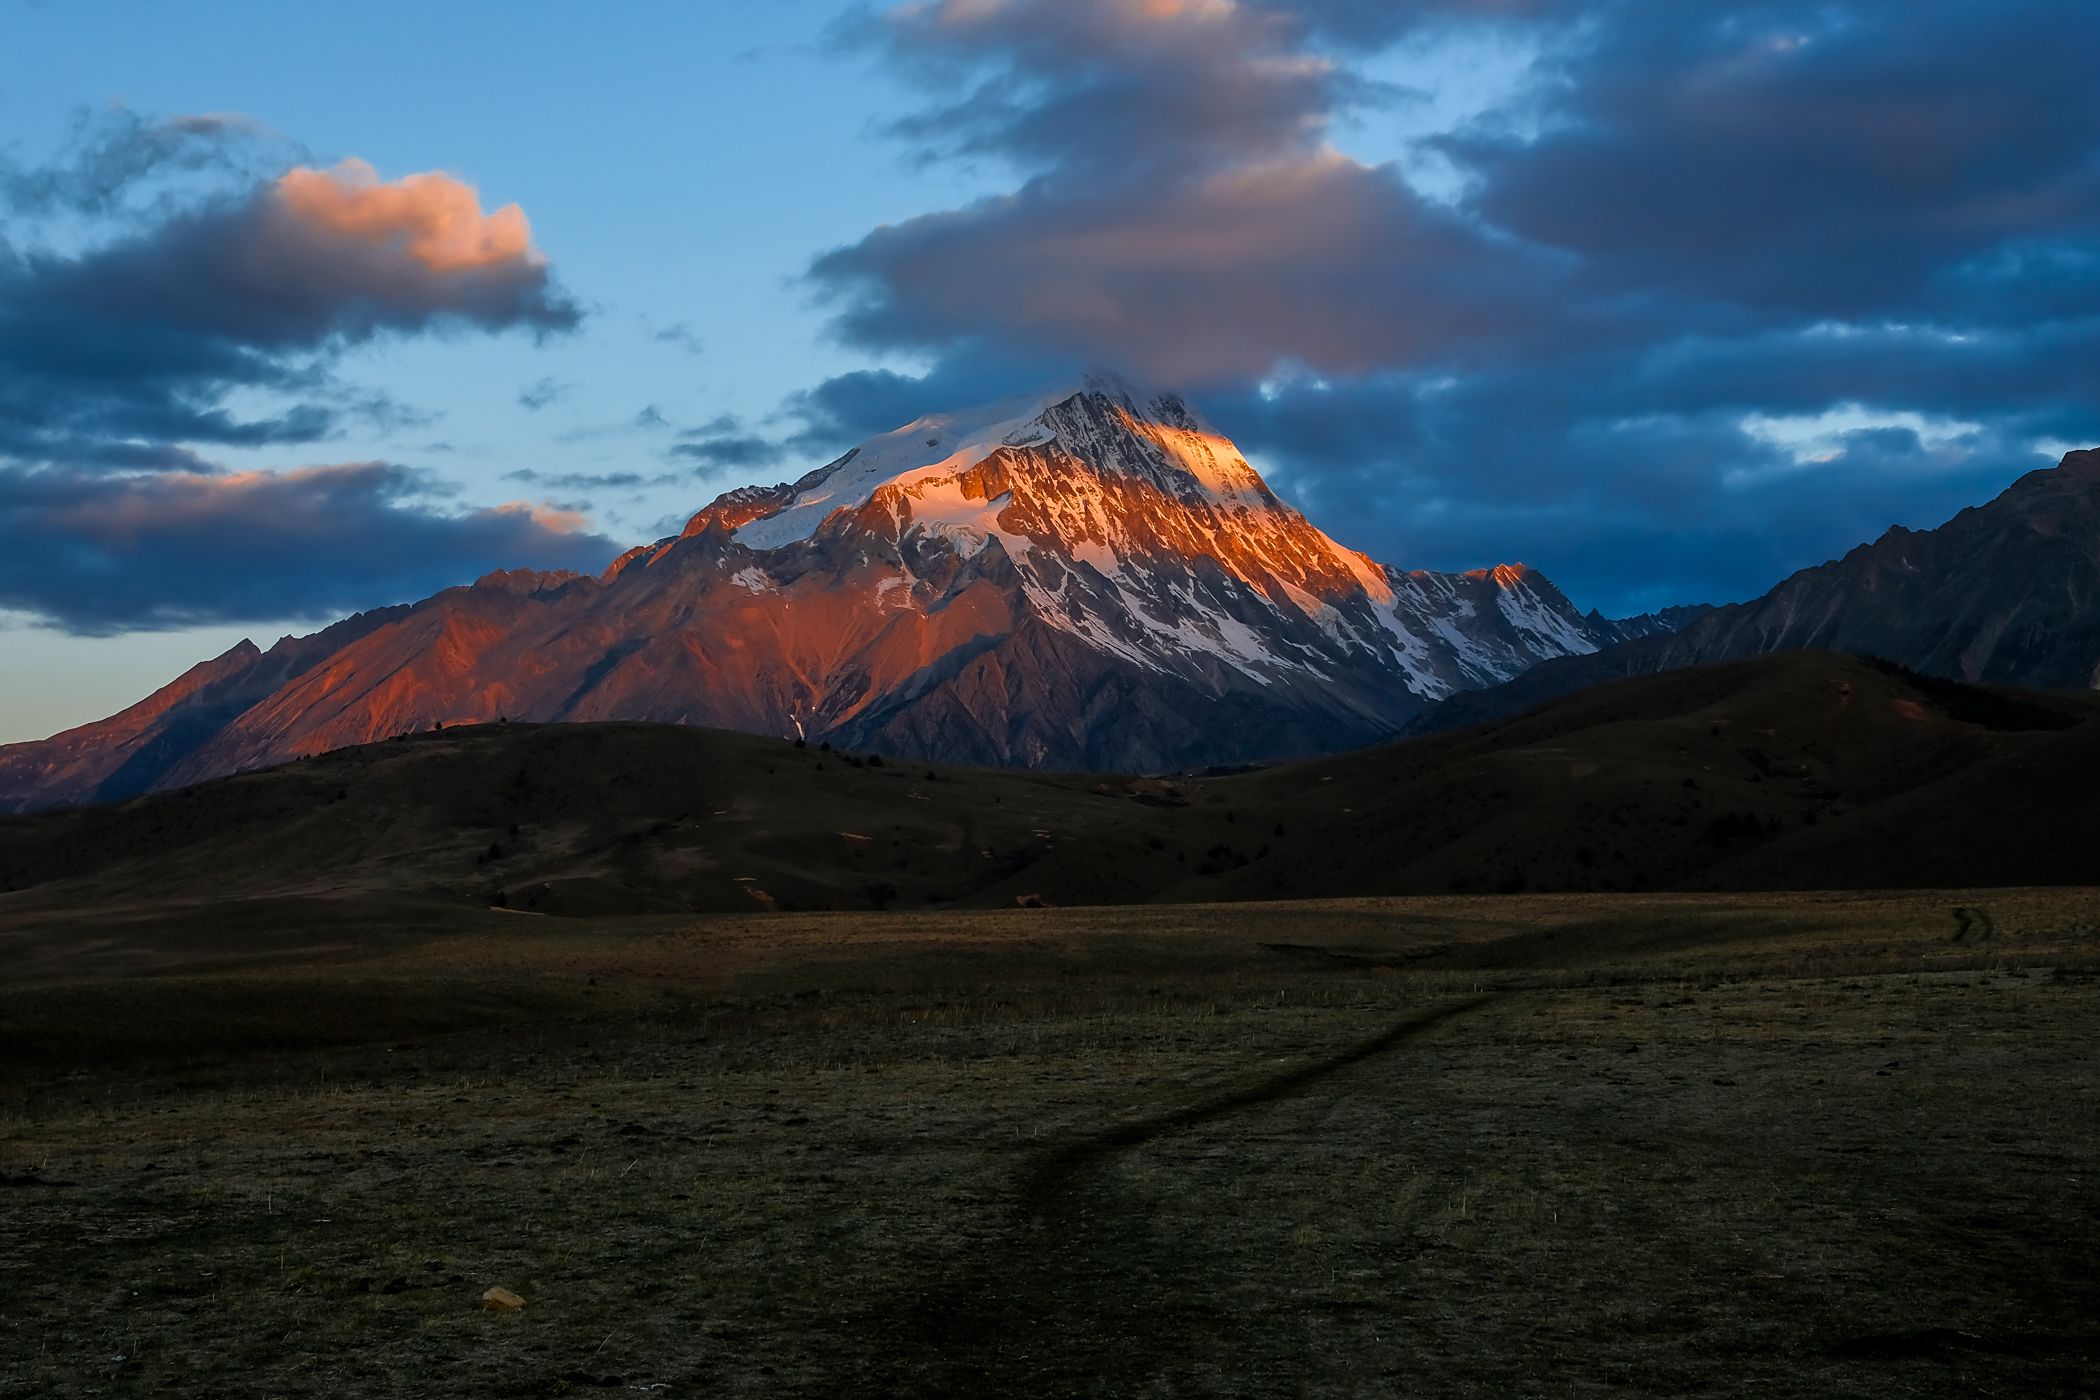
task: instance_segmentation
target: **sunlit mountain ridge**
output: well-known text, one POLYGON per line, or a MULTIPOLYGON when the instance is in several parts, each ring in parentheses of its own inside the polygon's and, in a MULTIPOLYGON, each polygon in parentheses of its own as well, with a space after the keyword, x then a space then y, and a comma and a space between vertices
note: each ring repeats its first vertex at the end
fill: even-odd
POLYGON ((1265 761, 1353 748, 1388 736, 1435 699, 1513 677, 1544 659, 1591 652, 1664 624, 1584 616, 1539 572, 1519 565, 1443 574, 1385 566, 1340 545, 1274 493, 1232 444, 1181 398, 1095 375, 1048 392, 972 410, 931 415, 872 439, 795 483, 732 490, 695 514, 681 534, 626 552, 598 577, 506 571, 409 606, 371 612, 263 652, 246 645, 204 664, 129 711, 45 741, 0 749, 0 807, 17 809, 127 796, 442 724, 495 720, 657 720, 817 738, 914 757, 1001 766, 1146 771, 1265 761))

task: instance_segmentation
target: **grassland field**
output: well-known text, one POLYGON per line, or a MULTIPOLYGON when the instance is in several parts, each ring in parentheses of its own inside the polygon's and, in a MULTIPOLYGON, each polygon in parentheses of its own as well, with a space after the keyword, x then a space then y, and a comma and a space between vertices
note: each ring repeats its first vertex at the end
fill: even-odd
POLYGON ((802 1396, 2090 1396, 2100 1369, 2100 891, 1996 890, 1878 894, 1506 896, 1103 909, 563 919, 492 910, 267 902, 90 911, 0 928, 0 1396, 765 1395, 802 1396), (480 1306, 492 1284, 527 1300, 517 1313, 480 1306))

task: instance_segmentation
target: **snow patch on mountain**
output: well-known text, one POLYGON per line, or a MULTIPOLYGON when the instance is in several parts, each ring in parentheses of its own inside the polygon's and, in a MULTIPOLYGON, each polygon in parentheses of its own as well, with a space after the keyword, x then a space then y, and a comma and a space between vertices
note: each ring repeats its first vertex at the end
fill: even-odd
POLYGON ((872 439, 811 478, 782 507, 738 527, 733 537, 751 549, 770 550, 810 538, 831 512, 865 505, 885 484, 922 484, 933 478, 951 476, 979 462, 1002 446, 1034 445, 1045 432, 1037 421, 1045 408, 1074 392, 1066 388, 1034 395, 1006 399, 976 409, 928 415, 872 439))

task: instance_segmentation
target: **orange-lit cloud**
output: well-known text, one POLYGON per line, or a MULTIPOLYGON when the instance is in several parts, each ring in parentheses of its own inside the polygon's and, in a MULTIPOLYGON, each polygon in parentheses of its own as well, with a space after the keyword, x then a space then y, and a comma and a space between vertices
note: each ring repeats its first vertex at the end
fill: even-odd
POLYGON ((583 511, 546 503, 536 503, 524 501, 509 501, 490 508, 493 513, 510 516, 537 529, 556 534, 576 534, 588 531, 590 524, 588 516, 583 511))
POLYGON ((527 217, 515 202, 483 214, 477 189, 440 171, 412 174, 391 182, 381 181, 370 163, 350 158, 327 170, 297 167, 277 179, 273 196, 294 216, 330 233, 374 244, 397 246, 433 273, 459 272, 522 263, 537 265, 545 259, 532 245, 527 217))
MULTIPOLYGON (((226 401, 235 390, 310 392, 336 354, 375 337, 473 329, 554 334, 575 328, 584 313, 559 285, 520 208, 510 204, 485 213, 475 188, 446 174, 425 173, 385 182, 363 161, 349 161, 327 170, 302 167, 252 185, 242 197, 209 197, 142 216, 130 231, 79 251, 41 250, 23 258, 0 255, 0 458, 149 469, 183 464, 173 445, 314 442, 337 427, 338 411, 310 401, 258 420, 237 417, 226 401)), ((218 155, 217 148, 166 150, 167 130, 221 132, 224 120, 186 119, 128 135, 84 166, 35 182, 35 194, 84 211, 128 198, 132 170, 189 169, 218 155)), ((0 210, 6 204, 6 167, 0 159, 0 210)))

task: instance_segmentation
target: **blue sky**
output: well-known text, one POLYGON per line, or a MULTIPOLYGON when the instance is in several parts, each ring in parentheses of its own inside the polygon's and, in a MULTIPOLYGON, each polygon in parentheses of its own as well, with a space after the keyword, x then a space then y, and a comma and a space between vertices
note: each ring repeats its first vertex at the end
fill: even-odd
MULTIPOLYGON (((419 454, 438 441, 445 473, 503 498, 522 494, 499 470, 632 467, 647 440, 608 431, 653 403, 681 424, 770 412, 788 393, 868 359, 830 343, 808 290, 795 285, 812 252, 857 238, 868 226, 975 194, 982 181, 913 162, 870 130, 900 99, 878 66, 827 51, 826 35, 839 7, 815 3, 633 5, 612 25, 564 3, 502 7, 369 4, 347 7, 206 3, 172 6, 90 3, 20 5, 17 53, 36 53, 0 89, 0 132, 30 158, 58 152, 82 112, 119 103, 142 115, 240 111, 291 137, 319 163, 361 157, 386 177, 443 169, 476 185, 486 205, 518 202, 564 283, 589 311, 580 330, 545 344, 521 335, 405 337, 359 350, 345 373, 442 417, 428 429, 342 440, 329 457, 419 454), (518 405, 521 390, 552 377, 562 395, 537 414, 518 405), (702 353, 653 337, 677 325, 690 329, 702 353)), ((696 494, 690 487, 608 507, 614 525, 643 531, 696 494)), ((241 466, 282 465, 284 452, 219 453, 241 466)))
POLYGON ((1394 564, 1455 569, 1523 558, 1607 612, 1745 596, 1899 522, 1927 526, 2100 432, 2100 139, 2089 59, 2100 49, 2100 11, 2033 0, 1913 7, 1876 0, 1416 0, 934 0, 921 4, 167 5, 0 1, 0 46, 17 57, 0 88, 0 368, 25 387, 0 397, 0 674, 0 742, 102 716, 246 635, 263 642, 506 564, 582 566, 666 530, 725 486, 785 478, 900 420, 1097 363, 1186 390, 1329 532, 1394 564), (414 263, 366 238, 399 199, 529 219, 531 247, 414 263), (284 174, 300 167, 340 209, 302 224, 284 174), (242 291, 202 310, 189 293, 218 277, 242 291), (150 348, 158 378, 127 379, 150 348))
MULTIPOLYGON (((620 540, 646 539, 711 496, 715 483, 662 460, 663 442, 626 428, 648 405, 686 426, 726 414, 763 419, 792 391, 868 361, 825 338, 822 315, 796 280, 812 252, 856 238, 868 225, 973 195, 983 179, 913 162, 870 129, 899 100, 879 68, 826 50, 837 6, 804 3, 629 5, 617 24, 591 21, 578 5, 516 6, 16 3, 0 11, 17 60, 0 90, 0 141, 22 161, 57 157, 82 115, 119 104, 146 116, 238 110, 284 133, 324 162, 360 156, 386 176, 445 169, 477 185, 487 204, 518 202, 565 283, 591 310, 582 330, 545 344, 525 335, 404 338, 356 351, 343 374, 441 418, 392 433, 354 432, 317 450, 219 449, 228 466, 262 468, 325 460, 398 459, 433 468, 478 502, 591 495, 594 521, 620 540), (504 480, 517 468, 559 473, 682 474, 680 483, 639 491, 588 493, 504 480), (519 405, 520 391, 551 377, 562 395, 537 413, 519 405), (655 338, 683 326, 696 346, 655 338)), ((27 624, 20 614, 0 639, 0 742, 41 735, 117 708, 243 637, 312 631, 312 620, 257 618, 90 640, 27 624)))

